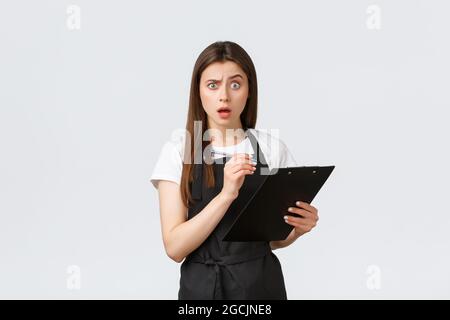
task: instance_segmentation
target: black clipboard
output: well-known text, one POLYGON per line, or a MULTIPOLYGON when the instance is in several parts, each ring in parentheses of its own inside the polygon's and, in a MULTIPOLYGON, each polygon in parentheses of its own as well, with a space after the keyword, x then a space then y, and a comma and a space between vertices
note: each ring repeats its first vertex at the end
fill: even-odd
POLYGON ((289 207, 296 207, 295 202, 299 200, 310 204, 333 171, 336 166, 303 166, 301 167, 273 168, 267 175, 265 179, 241 211, 223 238, 222 241, 268 241, 283 240, 287 237, 294 227, 286 223, 283 217, 286 215, 297 215, 287 211, 289 207))

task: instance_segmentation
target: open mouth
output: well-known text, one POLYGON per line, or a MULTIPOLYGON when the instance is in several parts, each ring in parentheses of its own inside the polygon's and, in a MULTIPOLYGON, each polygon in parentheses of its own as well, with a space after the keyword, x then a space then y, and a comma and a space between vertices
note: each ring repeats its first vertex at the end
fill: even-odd
POLYGON ((231 109, 227 107, 221 107, 223 108, 219 108, 217 111, 220 113, 226 114, 231 112, 231 109))
POLYGON ((229 118, 231 113, 231 109, 227 107, 222 107, 217 110, 218 113, 220 118, 225 119, 229 118))

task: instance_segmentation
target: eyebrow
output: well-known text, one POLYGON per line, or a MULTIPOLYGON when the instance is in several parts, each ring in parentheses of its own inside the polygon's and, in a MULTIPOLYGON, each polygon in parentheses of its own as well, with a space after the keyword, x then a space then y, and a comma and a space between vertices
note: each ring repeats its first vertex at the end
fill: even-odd
MULTIPOLYGON (((229 79, 233 79, 234 78, 239 77, 243 79, 242 75, 238 74, 236 74, 230 77, 229 78, 229 79)), ((217 82, 221 82, 220 80, 214 79, 209 79, 204 82, 206 82, 210 81, 217 82)))

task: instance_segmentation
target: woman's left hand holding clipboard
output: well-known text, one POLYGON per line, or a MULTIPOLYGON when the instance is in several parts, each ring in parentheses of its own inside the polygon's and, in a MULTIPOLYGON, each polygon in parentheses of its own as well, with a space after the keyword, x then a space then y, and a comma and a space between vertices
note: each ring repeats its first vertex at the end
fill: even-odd
POLYGON ((295 216, 288 215, 284 216, 285 222, 294 227, 293 233, 297 236, 300 236, 310 231, 317 225, 317 221, 319 220, 317 208, 305 202, 297 201, 296 204, 297 207, 289 207, 287 212, 294 213, 301 216, 295 216))

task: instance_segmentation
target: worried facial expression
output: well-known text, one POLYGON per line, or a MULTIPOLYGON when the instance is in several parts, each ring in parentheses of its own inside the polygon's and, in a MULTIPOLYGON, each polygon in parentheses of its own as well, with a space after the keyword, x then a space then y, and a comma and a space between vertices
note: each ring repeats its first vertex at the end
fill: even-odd
POLYGON ((203 107, 207 115, 210 127, 233 128, 237 128, 241 127, 240 116, 245 107, 249 92, 249 88, 248 79, 245 73, 237 63, 230 61, 224 62, 216 62, 209 65, 203 72, 200 79, 200 96, 203 107))

